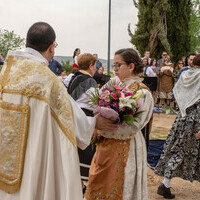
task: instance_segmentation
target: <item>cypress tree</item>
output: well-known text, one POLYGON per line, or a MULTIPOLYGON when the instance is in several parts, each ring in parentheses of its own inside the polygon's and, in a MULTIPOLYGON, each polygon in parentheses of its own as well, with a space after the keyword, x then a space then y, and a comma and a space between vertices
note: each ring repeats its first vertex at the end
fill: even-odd
POLYGON ((190 27, 190 18, 191 16, 193 3, 192 0, 181 0, 177 1, 173 0, 133 0, 134 5, 138 8, 138 22, 136 30, 134 34, 130 31, 130 23, 128 29, 129 34, 131 38, 130 42, 134 45, 142 56, 146 50, 150 50, 151 57, 160 58, 162 51, 166 50, 171 57, 174 62, 177 62, 182 56, 186 55, 190 52, 191 48, 191 37, 189 29, 190 27))
POLYGON ((192 9, 191 19, 190 20, 189 29, 191 37, 191 49, 193 52, 198 51, 200 50, 200 0, 193 0, 193 5, 194 5, 192 9))

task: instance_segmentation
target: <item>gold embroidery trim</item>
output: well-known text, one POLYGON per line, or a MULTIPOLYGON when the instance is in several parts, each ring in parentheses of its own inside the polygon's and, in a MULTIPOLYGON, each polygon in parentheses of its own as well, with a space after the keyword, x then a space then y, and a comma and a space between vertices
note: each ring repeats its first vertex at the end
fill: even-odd
POLYGON ((1 84, 2 88, 3 89, 5 85, 5 83, 10 72, 10 71, 14 57, 12 56, 10 56, 9 59, 6 59, 7 64, 8 62, 6 69, 4 73, 3 79, 1 84))
MULTIPOLYGON (((18 94, 27 96, 27 90, 18 90, 8 89, 4 89, 3 92, 5 93, 14 94, 18 94)), ((30 97, 38 99, 43 101, 47 103, 48 104, 50 104, 50 101, 45 97, 38 95, 32 94, 28 94, 29 96, 30 97)))
POLYGON ((15 167, 15 171, 14 176, 8 176, 0 172, 0 177, 2 177, 9 181, 14 181, 13 183, 9 183, 0 179, 0 188, 6 192, 11 194, 16 192, 18 191, 20 187, 23 174, 24 163, 25 157, 25 152, 27 140, 29 124, 30 113, 29 106, 25 105, 18 104, 17 107, 13 105, 9 105, 11 104, 6 102, 1 101, 0 103, 0 107, 5 110, 16 111, 21 112, 21 119, 19 133, 19 138, 17 151, 17 155, 15 167), (25 118, 26 118, 26 122, 24 136, 24 140, 22 141, 23 133, 24 129, 25 118), (22 149, 22 153, 21 160, 20 159, 20 153, 22 149), (22 148, 22 143, 23 141, 23 146, 22 148))
POLYGON ((62 125, 62 124, 53 110, 51 108, 51 113, 54 118, 58 124, 60 128, 68 138, 77 150, 76 138, 75 140, 75 133, 74 135, 73 133, 74 137, 70 135, 66 128, 62 125))
MULTIPOLYGON (((64 127, 54 111, 52 110, 54 109, 51 109, 51 113, 54 118, 58 124, 60 128, 68 138, 77 150, 77 146, 76 142, 75 133, 73 133, 73 136, 68 132, 66 128, 64 128, 64 127)), ((3 91, 4 93, 15 94, 25 95, 25 96, 27 95, 27 91, 21 90, 4 89, 3 91)), ((50 105, 50 100, 45 97, 38 95, 30 94, 28 95, 32 97, 33 98, 35 98, 41 100, 45 102, 49 105, 50 105)), ((73 115, 72 116, 73 118, 73 115)))

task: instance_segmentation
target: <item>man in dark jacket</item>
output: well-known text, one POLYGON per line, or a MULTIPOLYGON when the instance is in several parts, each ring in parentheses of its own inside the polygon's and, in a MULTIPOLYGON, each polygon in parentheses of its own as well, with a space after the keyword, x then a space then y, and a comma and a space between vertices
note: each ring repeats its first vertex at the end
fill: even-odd
POLYGON ((59 75, 61 72, 63 68, 61 64, 57 61, 54 59, 52 59, 49 63, 49 67, 51 70, 53 72, 57 75, 59 75))

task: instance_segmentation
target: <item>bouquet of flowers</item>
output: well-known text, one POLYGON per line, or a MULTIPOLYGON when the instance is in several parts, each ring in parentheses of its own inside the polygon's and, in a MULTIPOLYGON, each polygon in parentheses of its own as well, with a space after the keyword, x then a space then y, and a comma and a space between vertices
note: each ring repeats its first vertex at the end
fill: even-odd
POLYGON ((111 81, 99 92, 97 89, 90 97, 90 101, 88 102, 91 106, 96 107, 95 112, 99 112, 103 117, 116 121, 116 123, 124 124, 131 124, 135 121, 137 121, 137 117, 142 111, 139 112, 138 110, 140 106, 139 100, 143 93, 141 92, 138 93, 134 95, 133 94, 129 89, 123 86, 124 85, 115 81, 111 81))

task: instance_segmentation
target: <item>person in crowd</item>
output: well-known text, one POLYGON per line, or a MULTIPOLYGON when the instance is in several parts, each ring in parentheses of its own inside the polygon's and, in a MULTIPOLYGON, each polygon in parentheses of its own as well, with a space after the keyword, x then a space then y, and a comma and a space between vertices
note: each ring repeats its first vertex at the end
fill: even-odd
POLYGON ((80 52, 81 52, 79 48, 76 48, 74 51, 73 56, 73 60, 74 62, 72 66, 71 71, 75 68, 79 69, 78 68, 77 58, 79 54, 80 56, 80 52))
POLYGON ((173 72, 174 82, 175 84, 177 81, 177 77, 179 73, 179 71, 184 67, 184 63, 181 59, 180 61, 179 59, 178 64, 174 70, 173 72))
POLYGON ((96 70, 97 70, 101 67, 103 67, 101 62, 100 62, 98 58, 98 54, 93 54, 97 60, 96 65, 96 70))
POLYGON ((110 80, 110 76, 108 75, 103 74, 104 70, 104 69, 105 68, 101 67, 97 70, 96 71, 93 77, 96 81, 99 87, 100 88, 110 80))
POLYGON ((147 192, 146 149, 145 141, 143 136, 141 130, 148 122, 150 120, 153 109, 153 99, 151 93, 144 84, 142 84, 138 76, 143 70, 143 64, 141 59, 135 50, 130 48, 126 49, 121 49, 115 52, 114 61, 114 68, 116 75, 133 93, 141 92, 144 94, 141 98, 142 103, 140 107, 143 111, 137 121, 133 125, 127 126, 119 126, 119 130, 112 132, 100 132, 101 137, 97 147, 96 152, 93 158, 89 174, 89 180, 85 197, 86 200, 103 199, 142 200, 147 200, 147 192))
POLYGON ((87 147, 93 134, 95 128, 113 131, 119 127, 111 121, 103 118, 98 114, 95 118, 87 117, 76 103, 67 92, 66 88, 53 72, 52 73, 48 66, 49 61, 53 58, 56 45, 55 41, 56 37, 54 30, 50 25, 44 22, 37 22, 30 27, 27 34, 26 43, 26 49, 23 51, 8 52, 6 60, 0 74, 1 96, 0 111, 0 130, 0 200, 7 200, 77 200, 82 199, 82 192, 80 176, 79 160, 77 152, 77 146, 83 149, 87 147))
POLYGON ((105 68, 101 67, 98 69, 98 73, 102 75, 104 71, 104 69, 105 68))
MULTIPOLYGON (((173 72, 174 84, 175 85, 177 81, 177 77, 179 73, 179 72, 184 66, 184 61, 183 63, 182 59, 178 61, 178 65, 176 67, 173 72)), ((179 109, 177 103, 174 97, 174 94, 172 98, 172 99, 174 103, 174 108, 177 112, 179 109)))
POLYGON ((4 59, 2 55, 0 53, 0 65, 3 65, 5 60, 4 59))
POLYGON ((154 101, 155 102, 156 102, 155 97, 155 93, 157 89, 157 69, 156 65, 157 63, 156 59, 152 59, 150 65, 151 66, 147 68, 146 72, 146 76, 151 78, 147 78, 149 79, 149 83, 148 86, 152 93, 152 94, 154 101))
POLYGON ((150 90, 150 88, 152 84, 151 80, 150 79, 149 77, 148 79, 147 70, 150 71, 153 71, 151 70, 152 69, 148 70, 150 67, 148 64, 148 59, 146 58, 145 57, 142 61, 144 66, 143 69, 143 75, 142 76, 140 75, 142 78, 143 76, 143 81, 142 81, 150 90))
POLYGON ((158 104, 159 105, 161 101, 159 96, 160 92, 160 75, 159 77, 160 73, 161 64, 164 58, 165 59, 167 56, 168 55, 166 51, 163 51, 162 54, 162 58, 157 61, 157 71, 158 81, 158 85, 156 93, 157 100, 156 104, 158 104))
POLYGON ((181 59, 182 63, 183 61, 183 66, 185 66, 186 62, 186 57, 184 55, 181 59))
POLYGON ((158 93, 160 100, 161 98, 161 107, 164 107, 165 105, 165 101, 167 101, 167 105, 170 106, 170 104, 172 97, 173 81, 173 75, 174 65, 171 61, 169 56, 163 60, 161 64, 161 69, 159 75, 159 95, 158 93))
MULTIPOLYGON (((55 59, 51 59, 51 61, 49 63, 49 67, 54 74, 59 75, 60 75, 61 72, 63 68, 61 64, 56 60, 55 59)), ((56 45, 57 47, 57 42, 56 45)))
POLYGON ((162 58, 157 61, 157 66, 159 71, 160 70, 162 61, 163 61, 163 58, 164 60, 167 56, 168 55, 166 51, 163 51, 162 54, 162 58))
POLYGON ((154 57, 151 61, 150 66, 153 71, 153 72, 157 74, 158 73, 157 66, 157 61, 154 57))
POLYGON ((174 177, 179 177, 185 180, 193 182, 195 180, 200 182, 200 142, 199 138, 200 132, 200 80, 200 55, 197 55, 193 60, 194 69, 193 67, 183 73, 174 87, 173 92, 179 106, 180 111, 176 118, 168 136, 164 147, 163 152, 157 165, 155 169, 155 173, 160 176, 164 176, 164 180, 158 188, 157 193, 163 196, 168 199, 172 199, 175 198, 175 195, 171 193, 170 187, 171 179, 174 177))
POLYGON ((65 78, 64 83, 66 87, 68 87, 69 83, 74 75, 78 70, 77 68, 73 68, 71 73, 65 78))
POLYGON ((148 51, 145 51, 144 58, 143 56, 142 61, 145 57, 147 60, 149 66, 151 62, 150 54, 150 51, 146 50, 148 51))
POLYGON ((143 61, 144 68, 143 69, 143 74, 144 72, 143 76, 147 76, 146 72, 149 67, 148 63, 148 59, 146 58, 145 58, 141 61, 143 61))
POLYGON ((66 71, 65 69, 62 69, 60 75, 58 77, 64 84, 65 79, 67 78, 66 71))
MULTIPOLYGON (((97 61, 96 57, 88 53, 84 53, 86 54, 79 55, 77 62, 79 67, 79 71, 76 72, 72 78, 68 86, 68 92, 84 112, 85 112, 86 116, 94 117, 93 111, 95 109, 89 105, 88 102, 90 100, 89 97, 92 93, 95 93, 95 89, 98 87, 96 82, 93 77, 94 74, 96 69, 95 65, 97 61)), ((89 173, 89 169, 93 156, 95 152, 95 149, 92 149, 92 145, 90 145, 84 150, 78 149, 79 156, 81 169, 81 176, 82 180, 88 180, 89 173)))
POLYGON ((152 60, 149 67, 146 69, 146 76, 149 77, 157 77, 156 70, 157 70, 156 67, 156 59, 152 59, 152 60))
POLYGON ((193 68, 193 60, 196 55, 195 53, 191 53, 187 56, 187 60, 186 58, 188 64, 189 65, 187 65, 180 70, 177 77, 177 81, 179 79, 183 71, 185 71, 191 68, 193 68))

